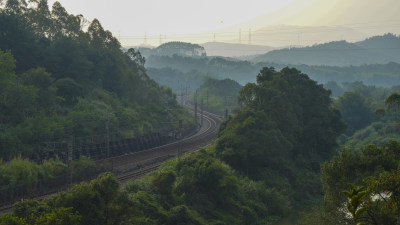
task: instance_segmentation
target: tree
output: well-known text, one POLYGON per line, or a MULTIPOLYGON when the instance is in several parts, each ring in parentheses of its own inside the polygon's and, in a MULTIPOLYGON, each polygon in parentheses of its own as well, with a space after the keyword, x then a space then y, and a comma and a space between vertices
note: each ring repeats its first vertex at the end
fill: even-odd
POLYGON ((86 21, 81 15, 76 16, 70 15, 68 13, 65 9, 59 2, 55 2, 52 7, 51 16, 53 22, 52 31, 52 38, 69 37, 77 38, 78 37, 84 34, 82 30, 85 25, 86 21))
POLYGON ((132 61, 136 63, 136 64, 142 68, 144 68, 145 63, 145 59, 138 50, 136 52, 134 48, 130 48, 126 53, 132 61))
POLYGON ((22 121, 24 117, 30 114, 35 111, 34 103, 37 97, 38 90, 31 86, 20 85, 16 75, 14 71, 15 67, 15 60, 12 55, 10 51, 4 53, 0 49, 0 122, 5 123, 13 123, 15 124, 22 121))
POLYGON ((360 221, 361 216, 367 211, 367 206, 363 204, 363 199, 366 195, 366 191, 365 191, 363 186, 357 187, 352 184, 349 184, 350 190, 348 191, 343 191, 343 193, 347 196, 346 207, 352 216, 354 221, 355 222, 359 225, 364 225, 366 224, 362 222, 358 223, 356 222, 360 221))
POLYGON ((53 24, 52 25, 51 14, 48 5, 48 1, 46 0, 31 0, 31 2, 35 2, 38 6, 29 8, 28 16, 28 20, 32 27, 38 37, 43 38, 49 38, 51 34, 51 31, 53 24))
POLYGON ((20 14, 25 11, 27 6, 27 2, 24 0, 7 0, 5 6, 5 10, 7 13, 16 14, 20 14))
POLYGON ((112 35, 110 31, 106 31, 102 26, 99 20, 95 19, 94 19, 90 25, 88 29, 88 33, 90 37, 92 46, 95 48, 106 49, 111 49, 115 50, 120 48, 121 47, 119 41, 114 37, 112 35))
POLYGON ((347 134, 351 136, 354 132, 363 128, 369 125, 373 121, 374 117, 371 107, 371 103, 360 94, 356 92, 345 92, 343 96, 339 97, 335 102, 335 106, 339 109, 344 120, 348 126, 347 134))
POLYGON ((399 203, 399 194, 398 189, 399 181, 398 164, 400 160, 400 144, 394 141, 390 141, 381 146, 369 145, 355 150, 347 148, 343 149, 338 155, 322 165, 322 175, 321 180, 323 184, 324 194, 324 200, 322 206, 323 219, 323 224, 344 224, 348 223, 350 218, 347 215, 345 210, 341 210, 348 199, 343 195, 342 191, 347 189, 349 182, 359 187, 363 185, 364 189, 356 193, 363 193, 364 196, 358 195, 357 199, 350 203, 355 214, 357 209, 366 208, 360 219, 368 224, 396 224, 397 213, 400 212, 398 207, 399 203))
POLYGON ((77 102, 79 97, 83 96, 83 87, 71 78, 63 78, 65 79, 60 79, 56 81, 55 85, 57 88, 57 95, 63 97, 65 101, 65 103, 71 105, 77 102))
POLYGON ((337 145, 336 139, 343 131, 345 127, 338 111, 331 106, 330 92, 294 68, 286 68, 276 72, 274 68, 263 68, 257 76, 257 83, 251 83, 244 86, 240 91, 239 100, 241 107, 234 115, 221 124, 216 150, 217 155, 235 169, 247 175, 251 178, 265 182, 268 187, 273 187, 296 200, 311 198, 321 192, 319 183, 314 180, 318 178, 320 163, 332 156, 337 145))
POLYGON ((54 79, 50 73, 46 72, 44 68, 35 68, 37 69, 32 69, 20 75, 19 78, 22 84, 35 87, 38 91, 38 95, 37 102, 38 111, 43 110, 47 112, 52 111, 56 104, 56 94, 57 88, 53 85, 54 79))
POLYGON ((400 114, 400 94, 396 92, 395 92, 386 98, 385 103, 387 107, 388 111, 393 112, 396 114, 396 120, 398 117, 399 112, 400 114))

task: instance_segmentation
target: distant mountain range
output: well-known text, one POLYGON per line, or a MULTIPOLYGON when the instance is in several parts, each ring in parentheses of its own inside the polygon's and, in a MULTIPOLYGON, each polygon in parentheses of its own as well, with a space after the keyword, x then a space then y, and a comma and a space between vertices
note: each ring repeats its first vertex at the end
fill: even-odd
POLYGON ((253 32, 251 36, 253 44, 259 44, 273 46, 277 47, 286 46, 305 46, 336 41, 346 40, 352 42, 364 40, 367 36, 365 34, 361 33, 354 29, 346 27, 340 26, 299 26, 279 25, 274 26, 270 26, 262 28, 253 32))
POLYGON ((213 56, 234 57, 247 56, 263 54, 278 48, 276 48, 268 46, 259 45, 241 44, 237 44, 218 42, 208 42, 200 45, 204 47, 204 48, 208 56, 213 56))
POLYGON ((375 36, 359 42, 351 43, 344 41, 336 41, 307 47, 297 48, 287 48, 278 50, 274 50, 262 55, 256 57, 251 61, 256 62, 270 62, 282 64, 302 65, 300 64, 310 65, 348 66, 352 65, 375 64, 382 64, 392 62, 400 63, 400 37, 390 33, 382 36, 375 36))

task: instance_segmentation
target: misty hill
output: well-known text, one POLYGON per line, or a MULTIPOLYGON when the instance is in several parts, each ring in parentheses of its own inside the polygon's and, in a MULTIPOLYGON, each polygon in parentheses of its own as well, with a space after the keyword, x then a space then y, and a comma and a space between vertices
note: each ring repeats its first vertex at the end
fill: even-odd
POLYGON ((177 55, 169 56, 157 56, 153 55, 147 58, 146 64, 146 68, 156 68, 160 69, 168 67, 173 69, 178 70, 184 73, 189 73, 193 71, 198 71, 211 77, 220 79, 227 78, 233 79, 242 84, 255 81, 255 76, 260 68, 247 61, 243 61, 235 60, 227 58, 219 57, 203 57, 199 58, 189 57, 185 57, 177 55), (253 78, 248 78, 251 76, 253 78))
POLYGON ((337 27, 325 26, 299 26, 279 25, 274 26, 268 26, 255 31, 252 35, 252 41, 254 44, 276 46, 287 46, 291 45, 304 46, 313 45, 317 43, 324 43, 332 41, 349 40, 357 41, 366 39, 366 35, 355 30, 351 28, 338 26, 337 27))
POLYGON ((351 43, 344 41, 338 41, 301 48, 288 48, 279 50, 275 50, 260 56, 254 58, 254 62, 272 62, 282 64, 295 64, 318 65, 343 66, 369 64, 382 64, 392 62, 400 62, 400 55, 399 51, 400 47, 400 37, 392 34, 384 34, 386 35, 372 37, 361 42, 351 43))
POLYGON ((173 92, 180 95, 182 91, 187 91, 190 93, 194 92, 207 78, 206 74, 196 71, 183 72, 179 70, 168 67, 162 68, 148 68, 147 71, 148 76, 156 81, 156 82, 165 87, 171 88, 173 92))
POLYGON ((214 56, 233 57, 244 56, 255 55, 264 54, 276 48, 268 46, 260 45, 238 44, 237 44, 218 42, 208 42, 203 44, 202 45, 206 51, 208 56, 214 56))
POLYGON ((198 76, 203 77, 208 76, 219 79, 229 78, 235 80, 243 85, 249 82, 255 82, 255 75, 262 67, 273 67, 277 69, 281 69, 287 66, 291 67, 295 67, 307 74, 313 79, 321 83, 325 83, 329 81, 335 81, 339 83, 345 82, 362 81, 367 85, 390 86, 400 84, 400 63, 375 64, 355 66, 346 66, 306 65, 282 64, 267 62, 254 63, 247 61, 242 61, 219 57, 206 57, 200 58, 184 57, 176 55, 172 57, 166 56, 152 56, 147 59, 146 66, 149 76, 161 84, 170 87, 174 90, 180 90, 180 85, 186 83, 190 84, 191 88, 200 86, 201 84, 198 76), (193 77, 185 78, 186 76, 190 76, 193 74, 197 74, 193 77))
POLYGON ((146 59, 152 55, 159 56, 172 56, 174 55, 192 57, 201 57, 206 56, 206 52, 204 48, 205 47, 200 46, 200 45, 183 42, 170 42, 162 44, 156 48, 144 47, 139 47, 137 48, 146 59))

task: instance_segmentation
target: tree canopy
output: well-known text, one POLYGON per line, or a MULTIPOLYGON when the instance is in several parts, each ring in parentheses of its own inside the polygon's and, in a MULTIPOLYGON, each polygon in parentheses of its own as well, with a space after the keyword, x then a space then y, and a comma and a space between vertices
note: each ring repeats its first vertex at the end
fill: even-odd
POLYGON ((71 135, 75 137, 101 135, 105 132, 106 113, 109 113, 110 132, 114 133, 119 139, 141 135, 166 127, 165 123, 168 119, 180 115, 187 127, 189 115, 178 105, 171 90, 160 86, 147 76, 144 66, 145 60, 137 50, 132 49, 127 52, 122 52, 120 42, 108 31, 103 28, 99 20, 88 21, 81 15, 70 15, 58 1, 50 9, 46 0, 29 1, 19 0, 8 0, 0 11, 0 147, 0 157, 6 160, 11 159, 19 154, 30 157, 41 151, 43 142, 62 141, 71 135), (166 108, 175 110, 168 112, 166 108))
POLYGON ((274 68, 263 68, 257 76, 257 83, 249 83, 240 90, 239 103, 241 107, 235 114, 222 124, 219 133, 219 138, 216 148, 217 156, 221 158, 234 168, 255 179, 261 180, 298 200, 310 197, 321 192, 318 184, 319 164, 334 154, 337 146, 336 139, 343 132, 345 127, 339 112, 333 108, 329 92, 312 80, 308 76, 293 68, 286 68, 276 72, 274 68))

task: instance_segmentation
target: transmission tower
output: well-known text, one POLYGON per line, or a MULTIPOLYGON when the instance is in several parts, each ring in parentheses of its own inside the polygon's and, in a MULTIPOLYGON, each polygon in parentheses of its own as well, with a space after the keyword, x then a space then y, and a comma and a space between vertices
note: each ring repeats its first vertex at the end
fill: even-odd
POLYGON ((249 37, 248 44, 251 45, 251 27, 249 30, 249 37))

